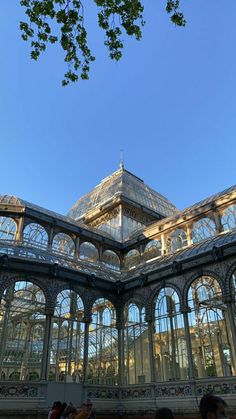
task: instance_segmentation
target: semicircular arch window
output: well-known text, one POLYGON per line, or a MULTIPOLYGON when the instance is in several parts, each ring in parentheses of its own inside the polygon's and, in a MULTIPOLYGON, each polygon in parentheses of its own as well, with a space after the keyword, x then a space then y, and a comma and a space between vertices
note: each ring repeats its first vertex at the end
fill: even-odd
POLYGON ((24 228, 23 235, 23 243, 29 246, 31 246, 43 249, 47 249, 48 243, 48 236, 47 232, 44 227, 39 224, 35 223, 30 223, 24 228))
POLYGON ((0 240, 7 240, 11 241, 14 240, 15 235, 16 231, 16 223, 12 218, 8 217, 1 216, 0 219, 0 240))
POLYGON ((118 332, 116 328, 116 314, 114 306, 110 301, 104 298, 100 298, 95 301, 92 310, 92 320, 89 332, 89 347, 88 356, 89 360, 88 377, 89 382, 95 384, 102 384, 113 385, 117 384, 118 364, 118 332))
POLYGON ((94 244, 93 244, 89 242, 83 242, 80 247, 80 259, 87 260, 92 262, 96 262, 98 259, 98 251, 94 244))
MULTIPOLYGON (((1 302, 0 323, 0 340, 2 340, 4 334, 5 345, 3 353, 2 364, 2 369, 6 369, 10 366, 11 369, 20 370, 19 379, 24 381, 29 373, 34 371, 38 373, 38 377, 40 377, 41 371, 41 365, 43 357, 43 350, 45 327, 45 297, 43 292, 38 286, 31 282, 27 281, 17 281, 5 289, 1 302), (40 299, 37 297, 41 294, 40 299)), ((9 379, 14 379, 12 375, 9 379)))
POLYGON ((144 260, 147 261, 155 258, 161 256, 162 246, 161 240, 151 240, 145 247, 143 255, 144 260))
POLYGON ((188 364, 187 347, 186 343, 183 316, 180 311, 180 303, 178 294, 172 287, 165 287, 160 290, 156 298, 155 305, 154 343, 156 376, 158 381, 163 381, 187 379, 188 377, 188 364))
POLYGON ((187 246, 187 236, 185 231, 181 229, 177 229, 171 233, 167 240, 167 247, 168 253, 172 253, 186 246, 187 246))
POLYGON ((131 249, 125 256, 124 260, 124 264, 125 268, 129 269, 134 268, 139 264, 141 260, 140 253, 137 249, 131 249))
POLYGON ((195 223, 194 224, 192 228, 192 241, 193 243, 197 243, 208 238, 213 237, 216 233, 216 227, 215 222, 211 219, 207 217, 206 217, 199 220, 195 223))
POLYGON ((188 291, 188 305, 190 309, 188 316, 191 333, 192 356, 193 358, 196 378, 208 377, 225 376, 235 375, 235 363, 232 338, 229 330, 229 326, 227 308, 223 301, 221 286, 215 278, 208 276, 201 276, 192 282, 188 291))
POLYGON ((64 233, 59 233, 54 236, 52 244, 52 248, 53 252, 72 257, 74 256, 75 246, 74 242, 70 236, 64 233))
POLYGON ((126 304, 124 311, 126 322, 125 320, 124 337, 124 353, 125 375, 126 384, 144 384, 150 382, 151 379, 150 374, 149 351, 149 346, 148 325, 145 319, 145 307, 139 307, 133 302, 131 302, 126 304))
POLYGON ((230 230, 236 227, 236 205, 231 205, 226 209, 222 215, 221 220, 221 221, 223 228, 224 231, 230 230))
POLYGON ((105 265, 110 268, 116 271, 119 271, 120 269, 120 260, 118 256, 114 251, 110 250, 107 250, 103 252, 102 260, 105 265))
POLYGON ((84 338, 84 325, 83 321, 84 313, 84 306, 81 297, 74 291, 69 289, 65 289, 58 294, 57 296, 52 325, 52 337, 50 349, 50 370, 52 379, 58 382, 61 381, 65 381, 68 377, 69 381, 73 381, 73 375, 75 371, 82 376, 83 368, 84 338))

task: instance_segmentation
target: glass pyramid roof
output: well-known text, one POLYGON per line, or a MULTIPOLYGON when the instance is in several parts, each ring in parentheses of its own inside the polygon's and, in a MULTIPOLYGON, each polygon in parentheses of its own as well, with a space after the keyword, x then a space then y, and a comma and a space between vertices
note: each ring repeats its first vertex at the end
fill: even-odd
POLYGON ((104 179, 90 192, 76 202, 68 212, 68 216, 77 220, 83 217, 91 210, 98 208, 106 203, 111 202, 117 197, 122 197, 129 201, 140 205, 150 210, 163 217, 174 215, 177 211, 177 208, 166 198, 146 185, 142 180, 126 170, 121 165, 120 169, 104 179))

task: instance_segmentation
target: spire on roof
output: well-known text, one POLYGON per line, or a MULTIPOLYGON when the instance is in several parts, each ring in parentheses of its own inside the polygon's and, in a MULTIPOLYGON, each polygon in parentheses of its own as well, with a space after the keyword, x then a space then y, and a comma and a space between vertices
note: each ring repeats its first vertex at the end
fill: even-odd
POLYGON ((124 170, 124 166, 123 153, 123 149, 121 149, 120 152, 120 169, 123 170, 124 170))

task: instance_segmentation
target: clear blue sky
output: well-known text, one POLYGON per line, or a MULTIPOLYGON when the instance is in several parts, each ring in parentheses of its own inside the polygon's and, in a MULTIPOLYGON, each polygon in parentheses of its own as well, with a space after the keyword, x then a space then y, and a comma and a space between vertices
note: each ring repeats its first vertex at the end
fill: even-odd
POLYGON ((184 0, 182 4, 187 21, 187 28, 181 29, 171 24, 164 10, 164 0, 146 0, 144 14, 146 22, 141 42, 127 39, 123 59, 118 63, 110 61, 103 43, 104 35, 96 26, 93 2, 84 1, 89 30, 89 41, 97 60, 92 66, 90 80, 63 89, 60 84, 65 68, 59 46, 50 47, 47 53, 36 63, 29 59, 29 45, 21 40, 18 26, 23 14, 18 0, 1 0, 0 31, 1 58, 0 83, 0 143, 1 160, 0 169, 1 183, 0 194, 13 194, 34 203, 64 214, 77 199, 90 190, 103 178, 118 168, 120 149, 124 149, 125 166, 152 187, 167 197, 180 209, 196 202, 235 183, 236 129, 236 0, 184 0))

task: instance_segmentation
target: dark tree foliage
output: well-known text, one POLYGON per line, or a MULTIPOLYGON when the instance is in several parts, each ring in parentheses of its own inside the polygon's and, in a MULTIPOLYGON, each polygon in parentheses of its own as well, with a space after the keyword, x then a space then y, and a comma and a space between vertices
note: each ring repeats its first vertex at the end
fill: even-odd
MULTIPOLYGON (((37 60, 42 52, 46 50, 47 44, 54 44, 59 42, 65 53, 65 61, 68 65, 68 70, 65 74, 61 84, 65 85, 78 81, 79 77, 84 80, 89 78, 90 63, 95 60, 88 45, 87 38, 87 32, 84 22, 84 13, 82 0, 20 0, 20 4, 25 8, 25 13, 27 17, 27 22, 20 22, 20 28, 22 32, 22 38, 26 41, 31 40, 31 58, 37 60)), ((118 61, 122 56, 122 51, 123 47, 122 36, 124 33, 139 40, 142 35, 141 29, 144 24, 143 15, 144 8, 140 0, 94 0, 98 10, 98 25, 105 31, 105 44, 108 49, 110 58, 118 61)), ((185 20, 183 15, 179 10, 179 0, 165 0, 166 4, 166 10, 174 24, 181 26, 185 26, 185 20)))

